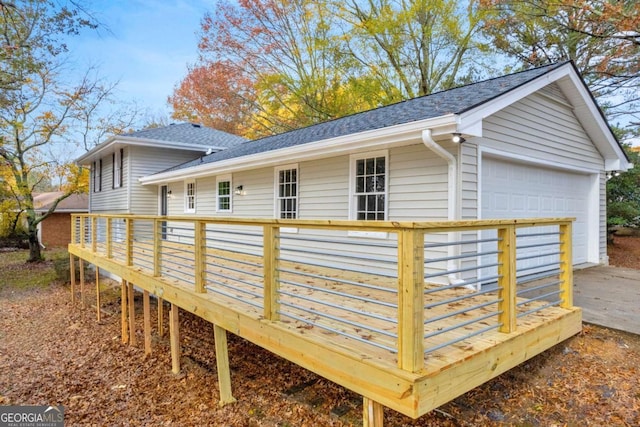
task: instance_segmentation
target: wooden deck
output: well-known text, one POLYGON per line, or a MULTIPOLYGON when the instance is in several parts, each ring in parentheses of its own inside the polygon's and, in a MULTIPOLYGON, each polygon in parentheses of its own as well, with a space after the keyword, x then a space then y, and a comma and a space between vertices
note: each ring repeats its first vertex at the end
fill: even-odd
MULTIPOLYGON (((93 220, 90 235, 75 236, 69 248, 70 253, 118 276, 139 288, 208 320, 218 327, 235 334, 356 392, 373 402, 416 418, 523 362, 581 330, 581 311, 571 304, 572 275, 563 268, 557 276, 562 303, 549 305, 548 299, 522 299, 515 296, 515 247, 510 249, 509 230, 515 235, 516 222, 503 221, 468 223, 430 224, 431 229, 495 227, 502 234, 498 290, 478 292, 461 287, 443 287, 423 280, 423 241, 413 245, 406 236, 398 239, 398 278, 280 259, 276 236, 268 230, 281 224, 266 221, 263 256, 209 247, 197 231, 193 245, 162 240, 155 232, 152 239, 123 239, 120 243, 109 237, 112 232, 108 225, 106 241, 98 241, 97 221, 87 217, 79 229, 85 229, 88 222, 93 220), (411 252, 407 244, 421 250, 411 252)), ((556 220, 564 230, 562 263, 570 258, 570 221, 556 220)), ((426 225, 388 223, 388 229, 407 228, 412 234, 426 225)), ((319 224, 323 227, 355 227, 372 225, 343 222, 338 224, 319 224)), ((318 227, 318 223, 296 221, 295 225, 318 227)))

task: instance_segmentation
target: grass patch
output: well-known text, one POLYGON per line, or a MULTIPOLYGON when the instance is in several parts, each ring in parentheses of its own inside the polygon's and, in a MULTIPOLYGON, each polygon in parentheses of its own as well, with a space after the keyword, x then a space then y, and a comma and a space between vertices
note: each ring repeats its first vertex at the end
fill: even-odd
POLYGON ((29 254, 28 250, 23 250, 0 252, 0 290, 12 289, 15 290, 23 290, 32 288, 45 287, 57 281, 59 276, 55 268, 54 263, 59 260, 63 260, 69 256, 66 249, 62 248, 58 249, 50 249, 43 252, 46 261, 39 263, 26 263, 29 254))

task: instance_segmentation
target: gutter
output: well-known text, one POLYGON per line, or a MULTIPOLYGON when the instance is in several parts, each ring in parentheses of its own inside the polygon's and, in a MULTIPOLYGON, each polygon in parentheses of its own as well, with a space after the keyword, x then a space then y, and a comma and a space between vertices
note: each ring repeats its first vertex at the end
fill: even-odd
MULTIPOLYGON (((422 141, 425 146, 440 157, 447 161, 448 167, 448 221, 459 220, 458 197, 458 172, 457 159, 440 145, 432 138, 432 129, 426 129, 422 131, 422 141)), ((450 232, 447 234, 449 243, 448 248, 448 257, 454 257, 459 255, 460 247, 453 243, 459 240, 459 232, 450 232)), ((451 285, 464 285, 464 280, 454 273, 450 273, 447 277, 451 285)), ((447 270, 454 270, 458 268, 459 261, 450 258, 447 264, 447 270)))

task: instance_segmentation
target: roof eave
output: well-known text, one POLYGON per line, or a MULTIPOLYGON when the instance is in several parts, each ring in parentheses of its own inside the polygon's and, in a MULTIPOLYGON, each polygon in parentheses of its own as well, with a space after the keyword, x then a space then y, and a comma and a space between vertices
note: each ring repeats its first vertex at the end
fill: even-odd
POLYGON ((229 173, 259 167, 267 167, 288 162, 302 161, 351 153, 357 150, 362 150, 388 147, 400 144, 409 140, 421 138, 421 134, 424 129, 432 129, 434 137, 441 134, 456 132, 459 117, 453 113, 438 117, 361 132, 270 151, 262 152, 215 162, 207 163, 197 166, 164 172, 140 178, 139 182, 144 185, 158 184, 211 175, 214 170, 216 174, 229 173))
POLYGON ((101 154, 120 144, 124 145, 162 148, 200 152, 205 153, 209 148, 219 151, 227 148, 213 145, 207 146, 200 144, 194 144, 178 143, 162 140, 150 139, 115 135, 111 137, 104 142, 95 147, 75 160, 75 163, 79 165, 90 164, 94 159, 99 158, 101 154))

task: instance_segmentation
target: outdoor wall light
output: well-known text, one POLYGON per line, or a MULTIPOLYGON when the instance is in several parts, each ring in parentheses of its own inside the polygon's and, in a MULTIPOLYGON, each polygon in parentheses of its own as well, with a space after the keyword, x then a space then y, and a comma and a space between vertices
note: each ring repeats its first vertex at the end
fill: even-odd
POLYGON ((461 144, 465 142, 466 141, 465 137, 464 139, 460 133, 453 133, 452 136, 452 142, 459 144, 461 144))
POLYGON ((236 187, 234 193, 236 195, 246 195, 246 191, 244 191, 243 185, 240 185, 236 187))

